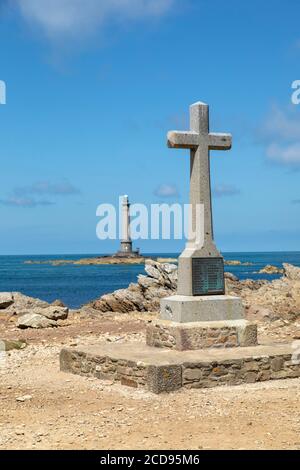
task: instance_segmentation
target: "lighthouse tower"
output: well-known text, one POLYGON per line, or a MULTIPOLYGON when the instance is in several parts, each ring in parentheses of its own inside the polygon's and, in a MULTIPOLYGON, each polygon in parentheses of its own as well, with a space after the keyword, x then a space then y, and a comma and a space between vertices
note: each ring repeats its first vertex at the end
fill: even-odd
POLYGON ((122 236, 120 249, 115 256, 120 257, 132 257, 139 256, 139 250, 132 250, 132 243, 130 229, 130 205, 128 195, 124 195, 122 198, 122 222, 121 230, 122 236))

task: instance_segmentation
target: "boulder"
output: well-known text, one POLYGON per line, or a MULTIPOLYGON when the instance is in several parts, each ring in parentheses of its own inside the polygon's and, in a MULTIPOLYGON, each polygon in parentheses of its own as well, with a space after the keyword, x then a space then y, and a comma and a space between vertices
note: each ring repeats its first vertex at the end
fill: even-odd
POLYGON ((2 292, 4 293, 0 293, 0 310, 5 309, 11 305, 12 305, 14 301, 13 295, 12 293, 2 292))
POLYGON ((300 281, 300 268, 287 263, 284 263, 283 266, 284 272, 284 276, 291 281, 300 281))
POLYGON ((18 318, 17 325, 17 327, 21 329, 32 328, 37 329, 53 327, 57 326, 57 322, 46 317, 45 316, 34 313, 28 313, 18 318))
POLYGON ((225 272, 224 275, 225 279, 229 280, 233 282, 235 282, 239 281, 238 277, 233 274, 229 272, 225 272))
POLYGON ((259 274, 271 274, 269 275, 276 274, 283 274, 284 272, 284 270, 275 266, 271 265, 267 265, 259 271, 259 274))
POLYGON ((63 301, 62 301, 58 299, 54 301, 50 304, 53 306, 62 307, 66 307, 66 306, 63 301))
POLYGON ((155 311, 159 310, 160 299, 173 294, 176 290, 177 286, 177 266, 169 263, 162 264, 150 259, 146 261, 145 270, 148 275, 138 275, 138 284, 132 284, 126 289, 121 289, 109 294, 104 295, 99 299, 91 303, 89 306, 96 310, 103 312, 112 312, 125 313, 133 311, 155 311))
POLYGON ((27 346, 27 344, 26 340, 0 340, 0 350, 9 351, 14 349, 18 350, 23 349, 27 346))
POLYGON ((59 320, 63 320, 67 319, 69 311, 70 310, 66 307, 57 307, 52 305, 45 308, 36 308, 30 313, 34 313, 45 317, 51 320, 55 320, 55 321, 59 320))
MULTIPOLYGON (((248 280, 239 281, 237 277, 230 273, 225 273, 226 294, 241 297, 247 312, 247 317, 261 321, 274 321, 277 317, 293 321, 300 317, 300 281, 300 268, 285 264, 283 277, 271 282, 267 280, 248 280)), ((132 284, 126 289, 121 289, 110 294, 105 295, 88 305, 93 311, 125 313, 133 311, 145 311, 158 312, 160 308, 160 299, 175 294, 177 289, 177 266, 168 263, 163 264, 147 259, 145 269, 147 275, 139 275, 137 284, 132 284)))
POLYGON ((264 321, 271 321, 276 319, 276 317, 275 316, 271 310, 260 305, 251 305, 246 311, 246 313, 247 319, 251 320, 264 321))
POLYGON ((13 303, 6 308, 6 313, 11 314, 15 314, 19 316, 23 315, 31 311, 36 308, 41 308, 49 306, 47 302, 34 298, 27 296, 18 292, 13 292, 12 295, 13 299, 13 303))

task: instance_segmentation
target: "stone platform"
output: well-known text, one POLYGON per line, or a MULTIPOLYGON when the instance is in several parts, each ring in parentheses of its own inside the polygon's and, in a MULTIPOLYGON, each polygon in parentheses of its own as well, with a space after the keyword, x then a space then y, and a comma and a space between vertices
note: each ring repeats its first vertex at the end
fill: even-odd
POLYGON ((291 344, 273 344, 239 348, 221 349, 212 348, 204 350, 188 351, 180 351, 150 347, 141 343, 131 343, 115 344, 99 343, 93 346, 70 349, 62 349, 60 356, 60 366, 63 371, 90 377, 119 381, 124 385, 135 387, 141 387, 154 393, 170 392, 183 388, 207 388, 222 385, 234 385, 278 379, 293 378, 300 377, 300 362, 292 360, 293 350, 291 344))
POLYGON ((175 349, 180 351, 205 349, 210 348, 224 348, 253 346, 257 345, 257 326, 243 319, 239 320, 233 320, 202 322, 178 323, 166 320, 156 320, 147 325, 146 334, 146 343, 148 346, 172 349, 175 349))

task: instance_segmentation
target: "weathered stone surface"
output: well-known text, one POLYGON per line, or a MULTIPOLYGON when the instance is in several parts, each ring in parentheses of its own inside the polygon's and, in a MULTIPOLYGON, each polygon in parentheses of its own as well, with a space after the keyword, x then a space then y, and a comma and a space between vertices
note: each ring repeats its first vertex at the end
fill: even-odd
POLYGON ((44 328, 53 327, 57 326, 57 322, 53 320, 49 319, 45 316, 34 313, 28 313, 18 318, 17 325, 20 329, 32 328, 37 329, 44 328))
POLYGON ((55 320, 55 321, 59 320, 63 320, 67 319, 69 310, 67 307, 63 307, 49 306, 50 307, 43 308, 39 308, 33 309, 31 313, 43 316, 51 320, 55 320))
POLYGON ((237 297, 221 295, 201 296, 190 296, 175 295, 161 299, 160 317, 162 319, 169 320, 181 323, 204 321, 212 321, 235 320, 244 318, 244 310, 241 299, 237 297))
POLYGON ((284 273, 284 269, 276 267, 276 266, 271 265, 267 265, 259 271, 259 274, 282 274, 284 273))
POLYGON ((182 387, 182 370, 180 365, 174 365, 171 364, 167 365, 155 366, 149 365, 147 372, 147 384, 149 391, 158 394, 164 392, 170 392, 175 391, 182 387))
POLYGON ((42 308, 50 306, 47 302, 27 296, 17 292, 13 292, 9 295, 11 295, 13 299, 13 303, 12 303, 3 311, 7 314, 23 315, 31 311, 36 308, 42 308))
POLYGON ((242 346, 252 346, 257 344, 257 326, 251 324, 245 320, 184 323, 179 323, 162 320, 156 320, 147 325, 146 334, 146 344, 149 346, 182 351, 215 348, 226 348, 242 346))
MULTIPOLYGON (((279 317, 292 321, 300 317, 300 268, 284 264, 284 277, 271 282, 264 280, 248 280, 240 281, 233 275, 225 272, 226 290, 227 295, 241 297, 246 310, 246 315, 249 320, 266 321, 272 321, 279 317)), ((108 312, 127 312, 135 310, 140 311, 160 311, 160 299, 174 295, 177 289, 177 270, 175 265, 163 264, 146 260, 146 266, 151 275, 139 275, 137 284, 131 284, 128 289, 123 289, 115 293, 105 295, 90 304, 95 311, 108 312)))
POLYGON ((244 347, 253 346, 257 344, 257 326, 248 322, 245 326, 238 326, 237 328, 238 338, 238 342, 239 346, 244 347))
POLYGON ((0 294, 0 310, 5 309, 11 305, 14 301, 12 293, 8 293, 5 292, 1 293, 0 294))
POLYGON ((236 385, 270 380, 300 377, 300 361, 293 361, 293 349, 291 344, 283 344, 256 346, 241 348, 217 349, 190 351, 165 351, 159 348, 151 348, 141 343, 131 343, 108 345, 104 343, 92 346, 73 349, 62 349, 60 357, 60 366, 62 371, 69 372, 90 377, 119 381, 130 386, 145 388, 155 393, 170 392, 182 387, 189 388, 207 388, 222 385, 236 385))
POLYGON ((125 313, 133 311, 152 311, 159 310, 159 303, 160 299, 169 295, 175 292, 177 285, 177 266, 168 263, 162 264, 150 259, 146 261, 145 269, 148 275, 138 275, 138 284, 132 284, 126 289, 121 289, 109 294, 103 296, 90 304, 93 308, 102 312, 114 312, 125 313))
POLYGON ((26 340, 7 340, 3 339, 5 340, 0 340, 0 350, 2 349, 6 351, 8 351, 16 349, 16 350, 23 349, 27 346, 27 344, 26 340))
POLYGON ((276 317, 273 312, 269 309, 259 305, 250 305, 250 306, 247 311, 247 318, 250 319, 261 321, 271 321, 276 319, 276 317))
POLYGON ((66 306, 63 301, 62 301, 58 299, 54 301, 50 304, 53 306, 60 307, 66 307, 66 306))
POLYGON ((284 263, 283 265, 284 271, 284 275, 288 280, 293 281, 300 281, 300 268, 297 267, 287 263, 284 263))

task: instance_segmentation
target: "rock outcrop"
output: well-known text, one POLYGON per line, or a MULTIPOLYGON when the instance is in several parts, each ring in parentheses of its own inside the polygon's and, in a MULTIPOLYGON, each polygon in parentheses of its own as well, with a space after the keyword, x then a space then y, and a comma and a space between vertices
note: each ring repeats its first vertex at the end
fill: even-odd
MULTIPOLYGON (((226 289, 226 294, 240 296, 246 308, 247 317, 260 321, 272 321, 278 318, 284 318, 288 321, 292 321, 300 317, 300 268, 287 264, 283 264, 283 278, 270 282, 266 280, 249 280, 239 281, 237 277, 230 273, 225 273, 226 289)), ((125 313, 133 311, 143 311, 158 312, 160 305, 160 299, 175 293, 177 288, 177 266, 172 264, 161 264, 152 260, 147 260, 145 267, 146 275, 138 275, 138 284, 132 284, 126 289, 122 289, 104 296, 88 305, 101 312, 114 312, 125 313)))
POLYGON ((159 309, 160 299, 167 296, 175 293, 177 286, 177 266, 169 263, 162 264, 152 260, 147 260, 145 266, 146 275, 138 275, 138 284, 132 284, 126 289, 121 289, 109 294, 103 296, 89 305, 100 312, 116 312, 125 313, 133 311, 156 311, 159 309))
POLYGON ((33 328, 36 329, 53 327, 57 326, 57 322, 53 320, 51 320, 45 316, 34 313, 28 313, 18 318, 17 323, 17 327, 21 329, 33 328))
POLYGON ((267 265, 259 271, 259 274, 271 274, 269 275, 278 274, 284 274, 284 269, 276 267, 276 266, 271 265, 267 265))
POLYGON ((59 326, 61 320, 66 320, 68 316, 69 310, 59 301, 55 301, 51 305, 44 301, 27 296, 20 293, 12 292, 14 293, 0 293, 0 315, 5 315, 9 317, 18 316, 17 323, 18 328, 45 328, 59 326))
POLYGON ((5 292, 1 293, 0 294, 0 308, 1 310, 5 309, 11 305, 12 305, 14 301, 12 293, 8 293, 5 292))

